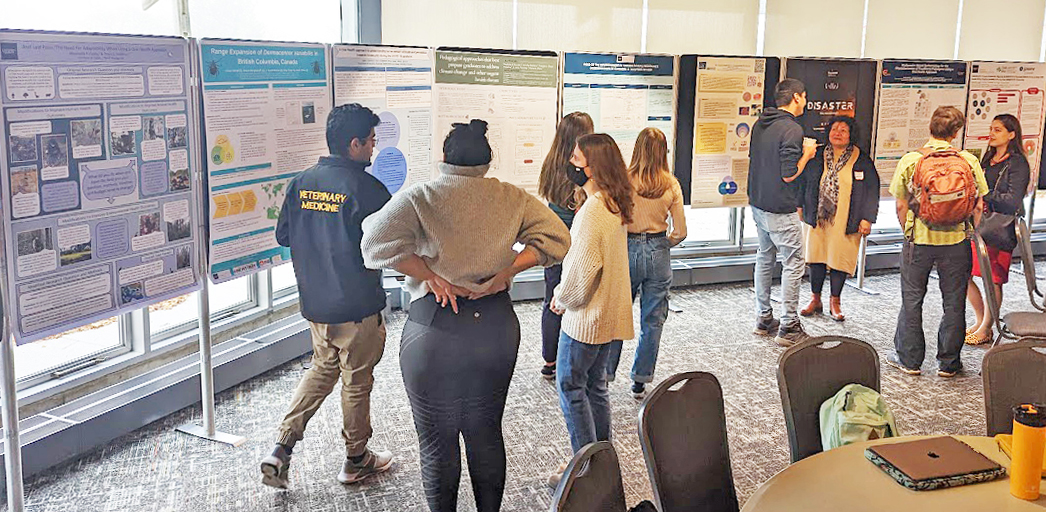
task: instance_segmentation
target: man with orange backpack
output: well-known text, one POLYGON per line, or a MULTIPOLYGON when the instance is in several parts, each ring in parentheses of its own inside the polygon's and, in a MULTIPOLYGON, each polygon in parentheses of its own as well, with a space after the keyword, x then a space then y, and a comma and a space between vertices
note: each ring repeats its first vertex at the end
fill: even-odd
POLYGON ((977 158, 968 152, 955 150, 949 142, 957 137, 965 124, 964 114, 954 107, 945 106, 935 109, 930 122, 931 138, 921 150, 906 154, 900 161, 890 186, 890 193, 896 198, 897 214, 905 235, 901 265, 902 306, 898 318, 894 339, 896 353, 888 355, 886 363, 909 375, 920 375, 925 353, 925 342, 922 321, 922 307, 931 271, 936 265, 944 312, 938 331, 938 376, 947 378, 955 376, 962 368, 960 353, 964 343, 965 307, 965 292, 972 268, 972 253, 968 234, 979 221, 983 206, 982 197, 989 192, 983 171, 977 158))

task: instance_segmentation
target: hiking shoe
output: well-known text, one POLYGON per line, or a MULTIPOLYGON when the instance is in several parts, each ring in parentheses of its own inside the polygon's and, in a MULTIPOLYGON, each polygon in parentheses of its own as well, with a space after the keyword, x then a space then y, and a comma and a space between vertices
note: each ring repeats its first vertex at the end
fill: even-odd
POLYGON ((385 451, 374 452, 368 449, 364 454, 363 458, 359 463, 354 463, 351 459, 347 458, 340 473, 336 479, 341 483, 346 484, 350 484, 358 482, 372 475, 384 472, 390 469, 393 464, 393 453, 385 451))
POLYGON ((767 317, 763 317, 759 318, 753 331, 753 334, 764 336, 768 335, 778 330, 780 326, 780 321, 771 316, 767 317))
POLYGON ((642 400, 645 396, 646 392, 645 388, 645 384, 640 382, 633 382, 631 389, 631 394, 634 399, 638 400, 642 400))
POLYGON ((547 380, 554 380, 556 376, 556 367, 555 363, 550 365, 543 365, 540 371, 543 378, 547 380))
POLYGON ((569 461, 567 462, 561 463, 559 467, 548 477, 547 482, 550 488, 556 489, 562 479, 567 467, 568 467, 569 461))
POLYGON ((775 341, 779 346, 788 347, 804 341, 810 338, 803 328, 800 322, 797 321, 788 326, 782 325, 779 329, 775 341))
POLYGON ((917 368, 910 368, 901 363, 896 353, 888 355, 886 359, 886 363, 891 366, 909 375, 921 375, 921 369, 917 368))
POLYGON ((288 489, 288 479, 290 458, 283 446, 278 445, 271 455, 263 459, 261 463, 261 471, 263 475, 262 483, 275 488, 284 489, 288 489))
POLYGON ((961 366, 957 369, 949 371, 943 369, 939 369, 937 373, 938 376, 944 378, 950 378, 955 377, 958 373, 962 371, 961 366))

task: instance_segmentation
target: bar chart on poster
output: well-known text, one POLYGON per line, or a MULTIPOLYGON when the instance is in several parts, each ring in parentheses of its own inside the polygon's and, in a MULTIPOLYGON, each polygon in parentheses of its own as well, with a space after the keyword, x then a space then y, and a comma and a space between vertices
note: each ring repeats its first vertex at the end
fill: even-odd
POLYGON ((284 201, 286 186, 294 176, 316 163, 319 157, 327 154, 325 127, 331 99, 326 45, 320 44, 272 43, 203 39, 199 45, 203 82, 204 142, 208 183, 210 249, 209 254, 209 274, 215 283, 250 274, 290 260, 290 251, 276 242, 275 227, 284 201))
POLYGON ((379 116, 381 122, 376 129, 376 153, 368 170, 381 181, 392 194, 411 184, 428 181, 435 171, 432 162, 432 79, 433 57, 431 49, 423 48, 339 44, 333 46, 333 77, 335 105, 357 103, 369 108, 379 116))
POLYGON ((666 136, 669 147, 673 147, 675 100, 675 58, 669 55, 576 53, 564 53, 563 113, 584 112, 592 117, 596 133, 610 134, 619 145, 626 164, 630 162, 636 140, 640 131, 648 127, 660 129, 666 136))
POLYGON ((434 108, 436 112, 433 146, 434 161, 442 161, 442 144, 453 123, 469 123, 473 118, 488 121, 488 138, 493 151, 493 160, 487 176, 516 185, 537 195, 538 180, 543 159, 555 136, 558 101, 558 55, 552 52, 474 51, 437 49, 435 55, 435 71, 434 108))
POLYGON ((0 62, 3 120, 0 129, 2 158, 7 272, 14 334, 20 343, 38 339, 193 291, 199 286, 197 207, 190 133, 191 111, 189 44, 178 38, 54 34, 0 31, 3 58, 0 62))

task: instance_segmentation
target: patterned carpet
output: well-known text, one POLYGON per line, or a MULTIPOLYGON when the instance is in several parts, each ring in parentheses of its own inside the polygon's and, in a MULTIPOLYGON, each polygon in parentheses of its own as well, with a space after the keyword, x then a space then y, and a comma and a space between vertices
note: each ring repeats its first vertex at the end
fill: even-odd
MULTIPOLYGON (((289 492, 277 491, 261 485, 258 463, 271 449, 276 426, 302 373, 302 361, 294 361, 219 395, 217 402, 217 429, 249 438, 241 448, 231 448, 174 432, 174 427, 199 416, 199 407, 188 408, 117 440, 106 447, 27 481, 27 509, 34 512, 101 511, 344 511, 395 512, 424 510, 415 432, 398 368, 399 333, 406 317, 398 311, 391 318, 385 357, 378 367, 373 398, 373 447, 393 449, 398 460, 395 470, 355 486, 343 486, 334 480, 343 459, 337 393, 322 406, 295 452, 289 492)), ((763 482, 787 465, 789 456, 775 374, 777 359, 783 350, 766 338, 751 335, 753 299, 749 284, 698 287, 673 291, 673 303, 684 311, 671 314, 666 325, 656 381, 676 372, 699 370, 715 373, 723 387, 736 486, 742 502, 763 482)), ((569 443, 553 385, 540 378, 539 302, 517 304, 524 335, 503 425, 508 446, 509 475, 503 511, 547 511, 552 496, 544 481, 551 471, 570 456, 569 443)), ((883 390, 903 434, 984 434, 985 426, 979 367, 984 348, 964 348, 962 357, 967 372, 950 381, 935 376, 935 343, 931 341, 922 377, 910 377, 884 366, 883 390)), ((900 300, 898 276, 892 273, 869 277, 867 286, 882 293, 871 297, 847 287, 842 299, 848 319, 840 325, 823 316, 805 322, 811 334, 839 333, 868 341, 875 345, 883 358, 888 353, 900 300)), ((614 438, 621 459, 628 505, 651 496, 636 429, 638 403, 629 396, 627 378, 611 384, 614 438)), ((932 279, 925 310, 927 338, 934 341, 941 299, 932 279)), ((1006 309, 1030 309, 1022 278, 1016 274, 1007 289, 1006 309)), ((475 510, 466 472, 462 479, 460 510, 475 510)), ((635 343, 626 341, 621 370, 628 372, 635 343)), ((801 302, 809 297, 804 284, 801 302)))

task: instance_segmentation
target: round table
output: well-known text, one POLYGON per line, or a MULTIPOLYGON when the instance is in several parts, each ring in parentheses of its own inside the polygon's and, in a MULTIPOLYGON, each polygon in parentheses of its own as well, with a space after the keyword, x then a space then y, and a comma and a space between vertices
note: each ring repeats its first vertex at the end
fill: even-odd
MULTIPOLYGON (((1035 501, 1026 501, 1013 497, 1009 492, 1009 478, 1005 477, 989 482, 929 491, 912 491, 902 486, 864 457, 864 449, 872 445, 923 439, 932 436, 910 436, 871 441, 849 445, 811 456, 788 467, 763 484, 747 501, 741 512, 801 511, 808 512, 845 510, 849 512, 916 511, 924 512, 939 511, 955 512, 968 511, 1014 512, 1023 511, 1046 511, 1046 479, 1041 486, 1042 495, 1035 501)), ((998 447, 993 438, 973 436, 954 436, 1008 469, 1010 460, 998 447)))

